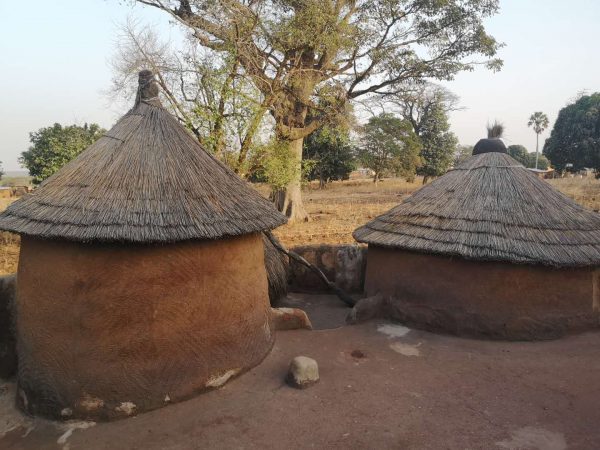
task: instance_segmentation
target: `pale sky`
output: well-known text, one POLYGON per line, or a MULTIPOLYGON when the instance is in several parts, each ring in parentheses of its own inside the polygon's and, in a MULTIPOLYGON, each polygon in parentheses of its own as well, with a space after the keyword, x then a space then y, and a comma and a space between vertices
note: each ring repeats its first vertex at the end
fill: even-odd
MULTIPOLYGON (((111 73, 107 61, 112 55, 118 26, 129 15, 157 27, 164 36, 179 36, 179 28, 171 24, 164 13, 123 0, 32 0, 24 4, 2 0, 0 4, 0 85, 3 91, 0 103, 0 158, 6 170, 19 170, 18 155, 29 147, 29 132, 57 122, 64 124, 95 122, 108 129, 125 109, 111 105, 103 92, 110 86, 111 73)), ((443 84, 461 98, 461 104, 465 109, 451 114, 451 125, 461 144, 472 145, 485 134, 485 123, 498 119, 506 125, 506 143, 524 145, 531 151, 535 151, 535 134, 526 126, 529 115, 538 110, 548 114, 552 126, 560 109, 583 90, 590 92, 600 91, 600 61, 598 47, 600 40, 600 0, 501 0, 501 13, 486 22, 488 31, 505 44, 499 55, 506 62, 501 72, 495 73, 482 69, 458 75, 456 80, 443 84)))

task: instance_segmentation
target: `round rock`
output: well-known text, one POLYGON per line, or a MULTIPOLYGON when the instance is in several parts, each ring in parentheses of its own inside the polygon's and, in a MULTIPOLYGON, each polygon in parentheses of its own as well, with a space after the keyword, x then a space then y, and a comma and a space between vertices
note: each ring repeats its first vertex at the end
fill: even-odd
POLYGON ((300 389, 306 388, 314 384, 319 381, 318 363, 314 359, 304 356, 298 356, 291 361, 286 379, 287 383, 291 386, 300 389))

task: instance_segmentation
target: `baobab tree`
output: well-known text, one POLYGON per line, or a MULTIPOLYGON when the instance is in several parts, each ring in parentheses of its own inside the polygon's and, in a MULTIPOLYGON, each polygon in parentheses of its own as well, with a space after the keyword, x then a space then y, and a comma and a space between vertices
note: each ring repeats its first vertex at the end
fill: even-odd
POLYGON ((303 138, 332 120, 354 99, 371 95, 388 95, 400 89, 402 84, 427 79, 451 80, 458 72, 471 69, 479 63, 493 69, 499 69, 503 62, 495 57, 500 44, 485 30, 482 20, 498 12, 499 0, 446 0, 442 2, 423 0, 134 0, 140 3, 162 10, 189 29, 200 45, 232 56, 264 98, 264 105, 275 121, 275 137, 289 147, 294 176, 284 189, 274 193, 273 198, 278 208, 294 221, 307 219, 301 196, 301 169, 303 138))
POLYGON ((530 117, 528 123, 528 127, 533 127, 533 129, 536 134, 536 148, 535 169, 539 168, 538 167, 539 147, 539 136, 549 125, 549 120, 546 114, 542 112, 534 112, 530 117))

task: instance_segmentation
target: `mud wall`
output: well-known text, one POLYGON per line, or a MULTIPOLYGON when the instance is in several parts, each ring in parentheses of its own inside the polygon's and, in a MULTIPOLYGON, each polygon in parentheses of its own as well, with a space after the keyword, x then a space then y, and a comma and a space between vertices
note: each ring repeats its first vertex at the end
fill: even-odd
POLYGON ((274 339, 271 321, 261 238, 258 234, 224 240, 155 246, 88 245, 23 238, 17 283, 17 326, 19 405, 28 412, 61 419, 88 418, 103 420, 122 417, 184 399, 204 390, 220 386, 230 378, 258 364, 271 349, 274 339))
POLYGON ((382 294, 387 300, 387 314, 393 318, 423 328, 441 330, 452 333, 510 339, 542 339, 558 337, 570 331, 597 328, 599 324, 598 305, 598 273, 591 269, 555 269, 544 267, 487 262, 474 262, 456 258, 426 255, 370 246, 366 275, 365 288, 367 295, 382 294))
POLYGON ((16 342, 13 313, 14 307, 14 298, 16 275, 0 276, 0 378, 11 378, 16 372, 17 365, 16 342))
MULTIPOLYGON (((358 245, 320 245, 316 246, 302 246, 291 249, 323 271, 327 277, 343 290, 350 293, 362 292, 364 287, 366 261, 367 247, 358 245)), ((305 292, 327 292, 327 288, 314 272, 302 265, 292 260, 289 267, 290 289, 294 291, 305 292)))

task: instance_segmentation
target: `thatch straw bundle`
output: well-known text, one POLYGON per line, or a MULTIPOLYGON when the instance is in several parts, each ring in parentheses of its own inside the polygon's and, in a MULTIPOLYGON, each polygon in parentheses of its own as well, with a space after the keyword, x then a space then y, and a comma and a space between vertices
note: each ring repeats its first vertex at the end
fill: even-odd
POLYGON ((358 241, 376 245, 434 254, 460 256, 468 259, 548 265, 558 267, 591 266, 600 265, 600 215, 579 205, 541 180, 505 153, 492 152, 474 156, 461 165, 421 189, 396 207, 356 230, 353 235, 358 241))
MULTIPOLYGON (((264 256, 267 273, 269 297, 272 306, 276 306, 279 300, 287 294, 288 290, 288 275, 289 261, 287 256, 278 249, 275 246, 267 236, 263 232, 264 256)), ((281 245, 274 235, 270 237, 281 245)))
POLYGON ((273 205, 248 186, 223 164, 203 149, 198 143, 161 105, 157 97, 158 91, 151 72, 143 71, 140 75, 140 88, 135 106, 107 133, 75 159, 46 181, 33 193, 12 204, 0 217, 0 229, 43 238, 58 238, 79 241, 111 241, 141 243, 171 242, 195 239, 213 239, 272 229, 286 222, 286 218, 275 209, 273 205))

